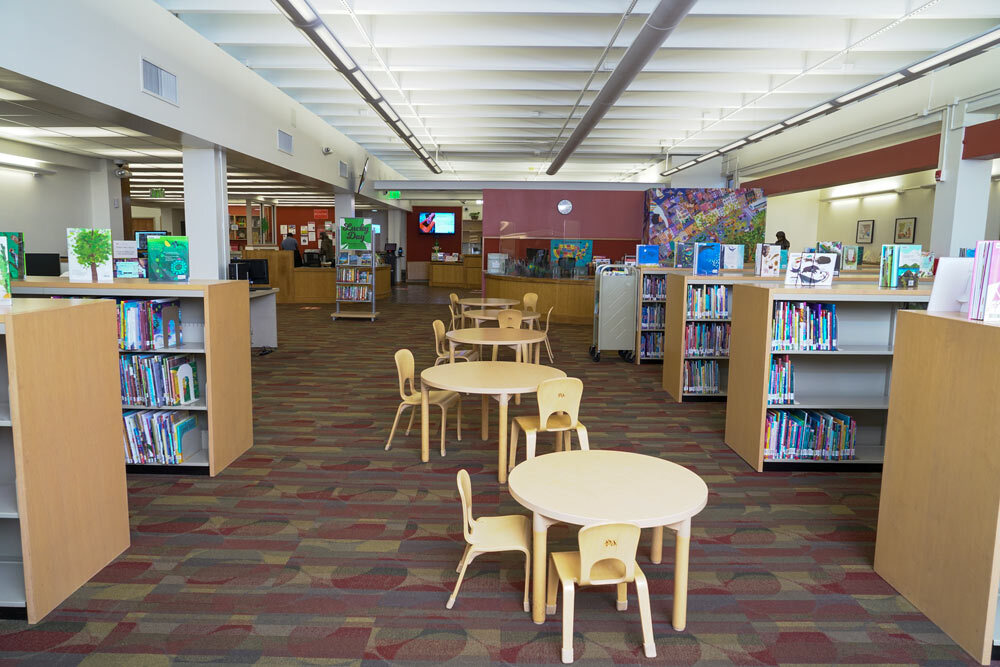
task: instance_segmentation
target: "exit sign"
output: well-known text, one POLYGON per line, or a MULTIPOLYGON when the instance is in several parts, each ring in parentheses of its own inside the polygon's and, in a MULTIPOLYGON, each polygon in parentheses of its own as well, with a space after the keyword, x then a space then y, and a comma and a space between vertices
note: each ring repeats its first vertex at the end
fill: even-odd
POLYGON ((401 191, 395 190, 386 191, 386 199, 401 199, 401 191))
POLYGON ((165 197, 165 189, 161 188, 151 188, 149 193, 150 198, 161 198, 165 197))

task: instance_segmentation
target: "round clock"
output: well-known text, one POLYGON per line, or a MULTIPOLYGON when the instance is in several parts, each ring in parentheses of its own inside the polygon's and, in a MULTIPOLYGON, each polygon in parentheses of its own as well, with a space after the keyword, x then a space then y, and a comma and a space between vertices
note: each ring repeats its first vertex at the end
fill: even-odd
POLYGON ((559 213, 565 215, 569 214, 572 210, 573 206, 571 201, 567 199, 563 199, 557 203, 557 209, 559 213))

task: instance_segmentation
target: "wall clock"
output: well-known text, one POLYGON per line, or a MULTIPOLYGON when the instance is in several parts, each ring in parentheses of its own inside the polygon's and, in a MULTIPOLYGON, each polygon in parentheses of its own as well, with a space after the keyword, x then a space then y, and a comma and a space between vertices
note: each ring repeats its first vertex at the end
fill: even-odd
POLYGON ((573 206, 571 201, 567 199, 563 199, 557 203, 557 209, 559 213, 565 215, 569 214, 572 210, 573 206))

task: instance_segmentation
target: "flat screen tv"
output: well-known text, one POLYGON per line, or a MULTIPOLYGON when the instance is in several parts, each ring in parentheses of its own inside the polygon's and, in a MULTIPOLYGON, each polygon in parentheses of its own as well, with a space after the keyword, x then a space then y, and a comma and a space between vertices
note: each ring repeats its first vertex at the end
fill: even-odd
POLYGON ((454 234, 456 229, 454 212, 423 212, 419 214, 419 228, 421 233, 428 234, 454 234))
POLYGON ((166 235, 167 231, 156 230, 158 231, 139 231, 135 232, 135 239, 137 243, 137 249, 143 251, 147 250, 147 240, 149 236, 166 235))

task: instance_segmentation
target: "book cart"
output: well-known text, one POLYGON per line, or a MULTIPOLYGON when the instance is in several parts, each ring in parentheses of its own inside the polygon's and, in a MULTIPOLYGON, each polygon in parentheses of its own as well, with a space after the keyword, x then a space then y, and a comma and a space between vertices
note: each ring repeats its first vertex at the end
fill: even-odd
POLYGON ((874 570, 983 666, 999 656, 998 591, 1000 584, 1000 451, 996 436, 1000 417, 1000 371, 997 364, 997 351, 1000 347, 1000 326, 967 319, 964 313, 906 311, 898 316, 874 562, 874 570))
POLYGON ((929 301, 930 289, 902 290, 855 284, 837 285, 825 288, 801 288, 737 283, 733 289, 733 301, 728 385, 741 387, 729 396, 726 418, 725 442, 757 471, 780 469, 832 469, 881 470, 885 437, 897 310, 929 301), (768 419, 796 417, 805 410, 812 416, 847 415, 852 421, 854 433, 854 456, 841 452, 831 458, 827 453, 785 452, 780 455, 765 455, 768 419), (772 337, 779 329, 774 316, 802 304, 806 312, 833 312, 836 349, 773 349, 772 337), (773 365, 786 370, 782 376, 790 378, 795 398, 779 398, 771 381, 773 365))
POLYGON ((664 331, 667 305, 666 300, 666 278, 669 268, 639 267, 638 294, 638 308, 636 326, 636 350, 635 361, 637 365, 645 362, 662 360, 664 351, 664 331))
POLYGON ((331 319, 335 320, 344 318, 359 319, 370 319, 373 323, 379 314, 376 310, 376 254, 373 249, 371 220, 359 218, 343 218, 338 222, 337 233, 337 275, 335 312, 331 313, 331 319), (342 309, 342 304, 370 304, 370 310, 342 309))
MULTIPOLYGON (((186 433, 181 444, 183 463, 132 463, 127 466, 128 473, 177 473, 180 468, 187 474, 216 475, 252 446, 253 438, 250 357, 249 291, 247 281, 197 280, 173 283, 158 283, 143 279, 117 279, 110 283, 74 283, 65 278, 29 277, 11 283, 14 296, 50 296, 119 299, 152 299, 175 298, 179 300, 183 345, 140 351, 120 350, 114 362, 117 377, 119 355, 188 355, 195 358, 200 397, 192 403, 167 407, 129 404, 119 396, 119 411, 144 410, 188 411, 197 418, 197 428, 186 433)), ((116 448, 122 448, 121 416, 119 412, 116 448)), ((113 303, 109 324, 116 327, 117 317, 113 303)))
POLYGON ((35 624, 128 547, 130 538, 120 411, 114 302, 16 298, 11 306, 0 306, 0 369, 5 379, 0 385, 0 606, 7 613, 35 624))

